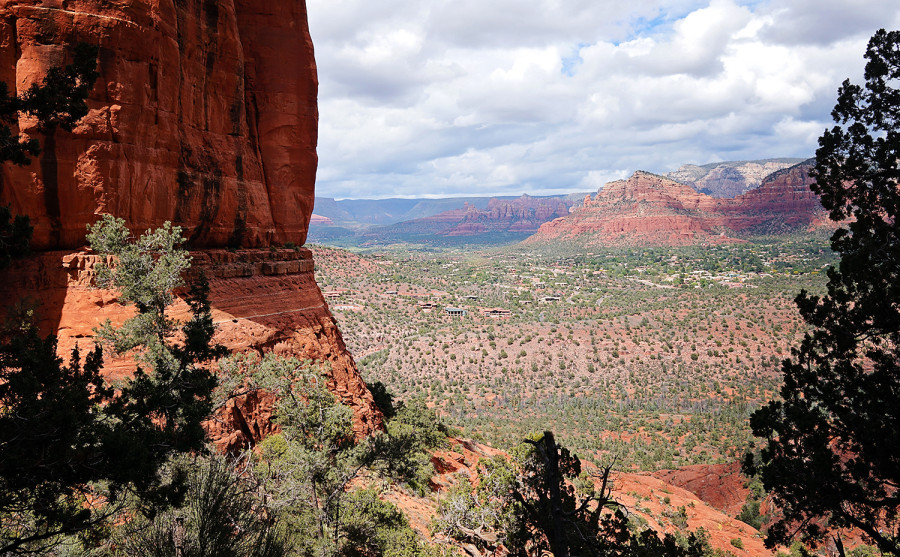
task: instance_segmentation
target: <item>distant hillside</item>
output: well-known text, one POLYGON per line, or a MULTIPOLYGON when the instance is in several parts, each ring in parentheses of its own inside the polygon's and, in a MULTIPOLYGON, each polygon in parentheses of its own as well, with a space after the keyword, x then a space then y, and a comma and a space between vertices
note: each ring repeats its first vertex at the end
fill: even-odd
POLYGON ((575 206, 577 202, 570 196, 550 197, 533 197, 526 194, 516 199, 492 198, 483 209, 465 202, 461 208, 447 211, 434 215, 399 223, 389 226, 372 229, 365 233, 366 238, 377 241, 427 241, 432 237, 467 237, 494 236, 501 240, 512 241, 523 239, 537 231, 540 225, 552 219, 568 215, 571 207, 575 206))
POLYGON ((799 230, 825 222, 825 215, 818 198, 808 187, 814 182, 809 176, 812 160, 769 174, 759 187, 734 199, 717 199, 698 192, 686 184, 664 177, 640 171, 636 172, 628 179, 607 183, 593 199, 587 198, 582 206, 571 214, 542 225, 529 242, 545 242, 566 239, 601 245, 682 245, 698 243, 728 241, 743 235, 784 233, 799 230))
MULTIPOLYGON (((330 198, 316 197, 314 209, 315 214, 331 219, 335 225, 370 225, 383 226, 430 216, 446 211, 460 208, 466 203, 480 209, 486 209, 492 197, 472 197, 429 199, 410 199, 394 198, 373 200, 365 199, 355 199, 335 200, 330 198)), ((498 199, 514 199, 513 195, 498 199)))
MULTIPOLYGON (((349 213, 354 218, 385 218, 384 210, 390 204, 372 205, 356 205, 339 202, 323 203, 324 215, 317 204, 314 212, 322 218, 310 224, 310 242, 343 243, 394 243, 403 242, 445 244, 471 243, 498 244, 521 241, 537 231, 541 224, 553 219, 567 215, 572 207, 579 205, 585 193, 561 196, 536 197, 525 194, 519 197, 473 198, 459 198, 428 200, 401 200, 400 201, 419 201, 407 210, 406 215, 423 214, 423 216, 381 226, 361 226, 359 220, 344 220, 349 213), (434 213, 436 209, 447 206, 452 208, 434 213), (331 219, 331 223, 326 225, 324 219, 331 219), (376 214, 372 207, 383 211, 376 214), (350 209, 358 211, 354 216, 350 209)), ((381 200, 385 202, 398 200, 381 200)))
POLYGON ((774 158, 749 161, 733 161, 700 165, 686 164, 674 171, 666 173, 666 177, 689 185, 699 192, 715 198, 733 198, 758 187, 766 177, 772 173, 801 163, 805 159, 795 158, 774 158))

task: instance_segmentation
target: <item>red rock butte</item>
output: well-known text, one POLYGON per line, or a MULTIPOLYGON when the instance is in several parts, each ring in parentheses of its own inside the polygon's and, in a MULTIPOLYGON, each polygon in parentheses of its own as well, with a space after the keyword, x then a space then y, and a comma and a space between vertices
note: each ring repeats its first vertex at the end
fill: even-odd
POLYGON ((669 246, 728 241, 734 241, 733 235, 773 234, 826 224, 825 214, 818 197, 809 187, 815 181, 809 176, 810 164, 806 162, 770 174, 759 187, 733 199, 717 199, 698 192, 689 186, 665 177, 637 170, 630 178, 607 183, 593 198, 586 198, 582 207, 568 215, 543 224, 529 242, 555 241, 561 239, 577 240, 600 245, 654 245, 669 246))
MULTIPOLYGON (((10 302, 27 299, 37 302, 43 331, 59 333, 61 354, 66 354, 79 339, 86 345, 100 319, 125 320, 131 311, 117 302, 115 293, 89 288, 98 257, 83 250, 86 226, 104 212, 123 218, 136 234, 170 221, 183 227, 197 268, 209 275, 214 316, 219 326, 217 340, 234 350, 270 350, 327 363, 332 391, 355 410, 355 431, 361 436, 380 426, 381 419, 314 279, 312 254, 306 249, 257 249, 305 241, 313 205, 317 157, 317 73, 304 0, 205 0, 108 2, 100 0, 8 0, 0 4, 0 79, 19 92, 42 79, 49 68, 70 62, 75 43, 84 42, 99 46, 98 69, 100 76, 87 101, 91 111, 72 132, 37 133, 33 119, 20 117, 17 131, 40 140, 43 152, 26 168, 5 164, 0 172, 0 204, 9 204, 14 214, 28 215, 35 228, 32 257, 15 263, 0 285, 0 295, 10 302)), ((239 448, 255 441, 270 428, 271 400, 260 397, 232 401, 212 427, 214 439, 225 448, 239 448)), ((111 374, 128 372, 129 363, 115 359, 107 365, 111 374)))

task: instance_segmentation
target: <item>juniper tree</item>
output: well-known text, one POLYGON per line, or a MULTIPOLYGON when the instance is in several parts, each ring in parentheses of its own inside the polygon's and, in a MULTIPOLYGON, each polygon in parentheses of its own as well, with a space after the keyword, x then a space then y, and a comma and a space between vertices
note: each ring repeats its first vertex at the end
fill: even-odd
POLYGON ((744 469, 760 473, 763 484, 784 515, 769 529, 767 544, 787 543, 796 532, 810 540, 820 540, 830 531, 847 527, 863 531, 885 554, 900 555, 900 323, 900 230, 897 223, 900 201, 900 32, 880 30, 870 40, 866 52, 865 83, 861 86, 845 81, 838 91, 838 99, 832 115, 837 124, 821 136, 816 156, 814 189, 833 220, 844 224, 831 237, 831 248, 840 255, 839 265, 828 270, 827 294, 819 296, 803 291, 795 299, 801 316, 811 329, 783 364, 784 383, 780 400, 771 402, 750 417, 754 434, 766 439, 759 464, 748 458, 744 469))
POLYGON ((96 249, 118 256, 118 265, 100 272, 100 283, 120 290, 121 301, 135 304, 137 315, 117 329, 107 324, 101 334, 118 350, 135 352, 141 362, 135 375, 113 388, 102 376, 102 350, 98 345, 83 359, 76 347, 67 366, 58 355, 55 337, 42 338, 27 318, 17 319, 5 330, 0 347, 0 554, 41 553, 58 543, 63 535, 82 534, 99 526, 118 513, 130 493, 140 502, 139 510, 151 515, 182 500, 186 487, 184 469, 162 476, 162 466, 173 455, 204 450, 205 433, 201 424, 210 414, 214 376, 200 364, 223 353, 210 342, 214 331, 205 283, 201 282, 188 295, 193 316, 187 323, 177 323, 165 314, 189 257, 177 247, 180 242, 179 229, 168 226, 149 233, 133 244, 122 221, 105 216, 88 235, 96 249), (176 331, 183 340, 173 342, 176 331))

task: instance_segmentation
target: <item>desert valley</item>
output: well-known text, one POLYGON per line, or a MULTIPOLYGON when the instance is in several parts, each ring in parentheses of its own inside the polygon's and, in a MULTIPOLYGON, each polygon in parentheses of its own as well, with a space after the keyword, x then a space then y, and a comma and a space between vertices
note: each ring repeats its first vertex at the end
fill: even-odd
MULTIPOLYGON (((805 155, 663 165, 656 154, 648 166, 566 181, 549 189, 517 185, 422 195, 363 190, 358 197, 334 194, 337 170, 320 168, 320 81, 306 1, 12 1, 0 5, 0 275, 6 315, 0 335, 0 556, 537 556, 699 557, 900 555, 897 446, 900 441, 900 320, 898 206, 900 32, 876 31, 869 42, 864 86, 841 85, 832 129, 805 155)), ((571 77, 595 55, 585 50, 556 72, 571 77)), ((442 168, 439 157, 403 168, 442 168)), ((441 80, 463 71, 448 64, 441 80)))

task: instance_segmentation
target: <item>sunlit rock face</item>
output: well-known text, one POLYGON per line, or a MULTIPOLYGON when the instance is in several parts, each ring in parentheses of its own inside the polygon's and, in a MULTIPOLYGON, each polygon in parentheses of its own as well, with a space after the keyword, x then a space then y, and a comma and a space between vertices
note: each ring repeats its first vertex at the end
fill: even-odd
POLYGON ((717 199, 698 192, 687 185, 665 177, 639 171, 627 179, 608 183, 592 198, 586 199, 582 207, 565 216, 546 223, 527 241, 538 242, 565 239, 578 239, 601 245, 650 245, 669 246, 731 241, 743 235, 783 233, 828 224, 818 196, 809 187, 815 181, 809 176, 810 163, 804 163, 772 173, 764 179, 759 187, 733 199, 717 199))
POLYGON ((20 118, 19 130, 40 140, 44 151, 27 167, 4 166, 0 203, 11 205, 14 212, 29 215, 35 227, 33 246, 38 249, 71 249, 82 245, 86 226, 102 211, 124 218, 137 230, 155 227, 168 220, 185 227, 192 247, 259 246, 288 242, 303 245, 313 204, 316 167, 317 111, 317 77, 304 0, 179 0, 175 1, 11 0, 0 5, 0 79, 20 92, 43 78, 48 68, 67 64, 77 41, 100 46, 98 66, 101 75, 89 98, 90 113, 72 133, 59 130, 48 137, 38 133, 31 118, 20 118))
MULTIPOLYGON (((193 259, 192 272, 203 271, 210 280, 210 297, 218 330, 216 340, 234 351, 271 351, 322 363, 331 392, 354 410, 354 431, 359 437, 381 427, 381 418, 316 283, 312 255, 307 249, 274 249, 283 244, 303 245, 312 211, 317 160, 317 77, 304 0, 180 0, 161 2, 154 0, 6 0, 0 4, 0 79, 20 92, 44 76, 48 68, 67 64, 77 42, 99 45, 99 78, 89 98, 90 113, 74 131, 39 135, 31 118, 19 118, 19 130, 40 140, 44 151, 27 167, 3 166, 0 176, 0 204, 10 204, 14 214, 27 214, 35 227, 32 257, 15 262, 0 282, 0 298, 36 307, 42 332, 59 335, 59 353, 66 357, 77 343, 83 350, 92 344, 93 328, 107 318, 119 324, 132 315, 132 309, 119 303, 116 292, 91 288, 99 256, 84 249, 85 227, 104 212, 124 218, 135 234, 170 221, 183 227, 193 259)), ((237 450, 251 445, 276 428, 271 421, 272 396, 259 393, 232 400, 209 425, 210 435, 223 450, 237 450)), ((133 358, 109 356, 104 371, 114 378, 133 372, 133 358)), ((186 319, 188 306, 179 300, 172 315, 186 319)))

